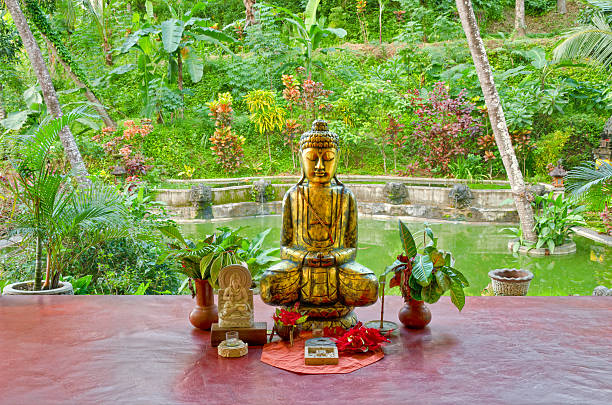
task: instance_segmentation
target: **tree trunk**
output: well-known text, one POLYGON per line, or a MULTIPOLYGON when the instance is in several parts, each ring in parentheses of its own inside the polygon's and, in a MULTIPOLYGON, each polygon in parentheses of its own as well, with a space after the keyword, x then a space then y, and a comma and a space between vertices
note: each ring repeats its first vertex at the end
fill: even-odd
POLYGON ((254 11, 254 7, 253 7, 256 2, 256 0, 243 0, 243 1, 245 8, 245 26, 248 26, 256 24, 255 16, 254 11))
MULTIPOLYGON (((17 0, 3 0, 6 6, 13 19, 15 25, 19 33, 34 71, 39 82, 48 111, 55 117, 59 117, 63 115, 59 101, 40 48, 35 40, 28 24, 17 0)), ((80 154, 78 147, 69 127, 67 126, 58 134, 63 145, 65 154, 70 162, 71 166, 80 185, 85 186, 90 184, 89 174, 80 154)))
MULTIPOLYGON (((185 99, 184 98, 183 91, 183 64, 181 52, 180 48, 177 52, 177 75, 178 77, 177 82, 178 88, 181 93, 181 100, 185 99)), ((179 118, 183 118, 183 108, 179 109, 178 114, 179 118)))
POLYGON ((104 35, 103 42, 103 48, 105 55, 105 64, 108 66, 112 66, 113 64, 112 48, 111 48, 110 44, 106 35, 104 35))
POLYGON ((41 33, 41 35, 45 40, 49 49, 54 57, 63 67, 75 84, 80 88, 85 89, 85 96, 88 100, 91 103, 102 119, 106 127, 116 129, 118 124, 110 117, 104 106, 96 96, 72 71, 69 65, 60 57, 58 55, 57 51, 52 43, 47 39, 45 35, 41 33))
POLYGON ((3 93, 2 95, 3 89, 3 85, 4 84, 0 83, 0 120, 4 120, 2 119, 6 118, 6 110, 4 109, 3 102, 3 93))
POLYGON ((491 125, 502 160, 509 179, 516 207, 520 220, 523 238, 528 241, 535 242, 537 238, 533 230, 535 222, 533 210, 528 197, 523 177, 512 145, 500 99, 493 80, 492 72, 473 10, 471 0, 456 0, 457 7, 463 28, 464 29, 483 93, 491 125))
POLYGON ((561 14, 565 14, 567 13, 566 0, 557 0, 557 13, 561 14))
POLYGON ((384 6, 382 0, 379 0, 379 45, 382 45, 382 14, 384 6))
POLYGON ((516 0, 515 7, 515 35, 519 37, 524 37, 526 34, 525 10, 524 0, 516 0))

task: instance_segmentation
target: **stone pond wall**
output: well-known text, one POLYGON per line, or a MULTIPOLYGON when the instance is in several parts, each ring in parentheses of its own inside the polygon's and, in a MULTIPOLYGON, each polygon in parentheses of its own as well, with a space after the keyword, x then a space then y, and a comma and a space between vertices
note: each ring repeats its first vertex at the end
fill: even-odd
MULTIPOLYGON (((340 178, 353 192, 358 202, 359 213, 367 215, 388 215, 471 221, 500 222, 517 222, 518 218, 514 206, 510 189, 480 189, 468 190, 467 200, 460 203, 452 198, 451 185, 457 181, 445 179, 419 179, 360 176, 363 178, 340 178), (365 183, 368 179, 377 183, 365 183), (430 185, 419 185, 420 181, 430 185)), ((250 178, 251 184, 244 184, 245 180, 229 179, 225 183, 240 184, 223 187, 224 183, 219 179, 211 180, 201 180, 199 184, 209 184, 213 201, 203 202, 195 198, 192 189, 157 189, 156 199, 166 204, 171 212, 183 219, 208 218, 222 218, 261 215, 280 214, 282 207, 281 201, 286 191, 297 181, 297 177, 281 178, 288 182, 279 184, 270 184, 270 179, 258 180, 255 188, 250 178), (207 217, 199 217, 203 203, 209 207, 207 217)))

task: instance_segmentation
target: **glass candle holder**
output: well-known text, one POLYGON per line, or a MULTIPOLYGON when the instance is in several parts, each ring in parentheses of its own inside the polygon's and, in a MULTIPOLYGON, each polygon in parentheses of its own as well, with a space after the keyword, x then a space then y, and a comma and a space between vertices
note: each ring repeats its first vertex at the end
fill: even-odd
POLYGON ((239 344, 239 333, 236 331, 230 331, 226 332, 226 345, 229 346, 238 346, 239 344))

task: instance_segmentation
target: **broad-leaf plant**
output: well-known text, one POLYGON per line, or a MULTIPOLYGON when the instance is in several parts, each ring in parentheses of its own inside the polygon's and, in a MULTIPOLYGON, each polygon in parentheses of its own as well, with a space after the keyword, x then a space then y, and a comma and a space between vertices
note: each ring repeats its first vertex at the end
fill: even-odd
POLYGON ((410 299, 434 304, 449 290, 452 303, 461 311, 465 303, 464 288, 470 285, 464 275, 458 270, 454 268, 454 260, 450 252, 446 252, 437 248, 437 239, 429 226, 425 225, 423 233, 423 243, 420 249, 406 225, 400 219, 399 224, 399 232, 404 252, 398 256, 396 261, 385 269, 384 275, 394 273, 389 285, 391 287, 399 286, 405 301, 410 299))
POLYGON ((249 268, 255 280, 260 272, 270 263, 279 259, 270 255, 278 250, 278 248, 262 249, 262 243, 271 229, 267 229, 259 234, 251 241, 239 235, 240 229, 235 230, 225 227, 218 228, 216 232, 203 239, 193 241, 184 237, 176 226, 172 225, 159 227, 160 232, 170 240, 169 246, 170 250, 158 259, 160 263, 170 259, 174 259, 180 261, 182 265, 182 271, 190 279, 197 279, 208 280, 213 288, 218 288, 218 278, 220 270, 227 265, 245 263, 249 268))

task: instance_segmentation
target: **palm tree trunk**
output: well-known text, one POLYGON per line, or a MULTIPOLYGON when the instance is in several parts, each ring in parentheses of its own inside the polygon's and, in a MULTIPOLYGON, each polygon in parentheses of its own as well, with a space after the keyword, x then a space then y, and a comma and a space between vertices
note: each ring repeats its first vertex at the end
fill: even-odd
POLYGON ((41 290, 42 286, 42 252, 43 248, 42 243, 42 238, 37 234, 36 241, 36 257, 35 264, 34 283, 33 290, 37 291, 41 290))
MULTIPOLYGON (((13 19, 15 25, 19 33, 27 53, 33 69, 39 81, 47 109, 53 116, 58 117, 63 115, 59 101, 40 48, 35 40, 28 24, 17 0, 3 0, 6 6, 13 19)), ((88 178, 89 174, 83 161, 75 139, 67 125, 59 134, 66 155, 80 185, 84 186, 91 183, 88 178)))
POLYGON ((45 40, 49 49, 54 57, 63 67, 75 84, 80 88, 85 89, 85 96, 88 100, 91 103, 102 119, 106 127, 117 129, 117 124, 110 116, 104 106, 94 93, 90 90, 86 84, 81 81, 71 69, 69 65, 60 57, 59 57, 56 49, 53 44, 49 41, 45 35, 41 33, 41 35, 45 40))
MULTIPOLYGON (((181 51, 180 47, 177 51, 177 69, 178 83, 177 83, 179 91, 181 92, 181 99, 182 101, 184 96, 183 93, 183 64, 181 52, 181 51)), ((179 118, 183 118, 183 108, 179 109, 178 114, 179 118)))
POLYGON ((500 99, 493 80, 492 72, 473 10, 471 0, 456 0, 457 7, 463 28, 465 32, 485 100, 491 125, 501 157, 509 179, 521 225, 524 240, 535 242, 537 238, 533 230, 535 225, 533 210, 529 201, 523 177, 512 145, 500 99))
POLYGON ((113 65, 113 60, 112 49, 108 40, 108 36, 104 35, 103 40, 103 48, 105 55, 105 63, 108 67, 113 65))
POLYGON ((566 0, 557 0, 557 13, 561 14, 565 14, 567 13, 566 0))
POLYGON ((516 0, 515 7, 515 35, 519 37, 524 37, 526 34, 525 10, 524 0, 516 0))
POLYGON ((254 9, 253 7, 256 2, 256 0, 243 0, 243 3, 245 7, 245 26, 247 26, 254 25, 256 22, 255 18, 254 9))
POLYGON ((0 120, 6 118, 6 111, 3 105, 3 98, 2 94, 3 90, 3 85, 4 84, 0 83, 0 120))

